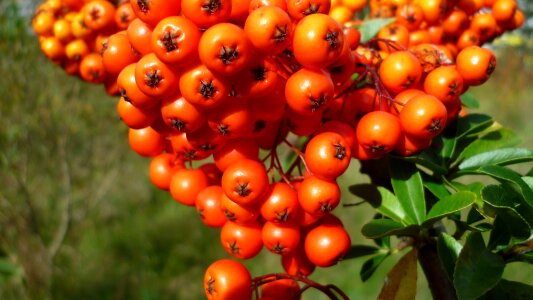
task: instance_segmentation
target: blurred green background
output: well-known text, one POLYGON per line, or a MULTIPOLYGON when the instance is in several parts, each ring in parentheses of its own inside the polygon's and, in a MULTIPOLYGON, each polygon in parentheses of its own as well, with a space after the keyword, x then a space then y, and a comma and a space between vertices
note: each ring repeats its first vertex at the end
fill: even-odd
MULTIPOLYGON (((227 256, 218 241, 218 231, 203 226, 194 210, 176 204, 167 193, 159 191, 150 184, 147 172, 149 160, 139 157, 129 149, 126 129, 116 113, 116 99, 107 96, 101 86, 91 85, 69 76, 41 54, 35 37, 29 29, 30 15, 37 1, 0 0, 0 299, 203 299, 202 282, 204 269, 214 260, 227 256)), ((524 139, 524 147, 533 148, 532 96, 533 92, 533 43, 528 32, 507 36, 497 42, 498 66, 494 76, 485 86, 471 90, 481 101, 480 111, 492 115, 504 125, 514 129, 524 139)), ((368 282, 363 284, 358 275, 364 259, 349 260, 329 269, 316 271, 311 278, 322 283, 333 283, 341 287, 353 299, 376 299, 386 273, 399 257, 388 260, 368 282)), ((365 206, 336 209, 348 228, 354 242, 370 244, 359 234, 361 226, 372 218, 372 210, 365 206)), ((279 258, 264 251, 258 258, 245 262, 254 276, 281 271, 279 258)), ((530 266, 517 265, 506 271, 504 278, 531 281, 533 274, 530 266)), ((364 182, 368 179, 358 174, 358 166, 355 162, 342 180, 344 190, 348 184, 364 182)), ((420 271, 418 299, 430 298, 425 281, 420 271)), ((310 294, 303 299, 318 299, 317 294, 310 294)), ((344 202, 355 201, 346 192, 344 202)))

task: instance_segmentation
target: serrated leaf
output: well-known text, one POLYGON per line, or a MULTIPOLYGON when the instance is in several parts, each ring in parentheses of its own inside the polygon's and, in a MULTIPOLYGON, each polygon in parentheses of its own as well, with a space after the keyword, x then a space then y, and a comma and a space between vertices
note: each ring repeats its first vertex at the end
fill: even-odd
POLYGON ((455 238, 450 235, 446 233, 441 233, 438 238, 437 243, 438 254, 441 261, 448 275, 449 279, 453 282, 453 276, 456 263, 458 257, 463 247, 455 238))
POLYGON ((467 107, 468 108, 478 109, 480 106, 480 104, 478 100, 473 94, 469 92, 466 92, 462 94, 460 98, 463 105, 467 107))
POLYGON ((375 18, 377 19, 365 20, 365 21, 362 25, 357 27, 361 34, 361 43, 364 43, 376 36, 377 33, 384 27, 390 24, 395 21, 395 18, 375 18))
POLYGON ((494 288, 485 295, 485 300, 500 300, 504 299, 521 300, 530 300, 533 294, 533 286, 524 283, 502 279, 494 288))
POLYGON ((377 269, 389 255, 390 254, 384 254, 382 255, 378 255, 369 259, 363 263, 363 264, 360 271, 360 277, 363 282, 364 282, 370 278, 377 269))
POLYGON ((488 133, 475 140, 465 147, 458 157, 458 160, 462 160, 487 151, 494 150, 502 148, 513 147, 520 144, 521 141, 517 134, 511 130, 506 128, 502 128, 488 133))
POLYGON ((405 217, 405 213, 400 203, 393 193, 387 189, 383 187, 370 184, 357 184, 349 187, 350 192, 355 195, 363 199, 376 209, 377 212, 394 220, 398 222, 403 222, 405 217))
POLYGON ((403 256, 389 272, 385 278, 384 283, 378 298, 380 300, 410 300, 415 299, 417 287, 417 249, 414 248, 403 256))
POLYGON ((462 191, 453 194, 447 197, 436 202, 435 204, 428 213, 426 219, 422 225, 424 227, 429 227, 435 222, 441 219, 458 211, 460 211, 470 206, 475 202, 476 196, 473 192, 462 191))
POLYGON ((533 159, 533 151, 528 149, 520 148, 505 148, 482 153, 472 156, 463 161, 459 166, 459 170, 477 168, 486 165, 501 165, 501 166, 523 162, 532 161, 533 159))
POLYGON ((381 249, 376 247, 364 245, 352 245, 345 256, 344 255, 343 260, 356 258, 360 257, 374 254, 378 253, 381 249))
POLYGON ((426 205, 423 185, 420 173, 414 164, 401 160, 391 158, 390 163, 391 182, 396 196, 401 204, 406 214, 406 221, 409 224, 420 224, 425 220, 426 210, 426 205))
POLYGON ((420 229, 418 225, 412 225, 405 227, 405 225, 389 219, 374 219, 368 223, 363 226, 361 232, 368 238, 374 239, 394 235, 400 235, 413 236, 418 234, 420 229))
POLYGON ((499 166, 484 166, 477 169, 462 170, 456 173, 457 177, 458 176, 469 174, 476 174, 487 175, 501 182, 510 184, 516 190, 522 195, 523 201, 530 209, 533 208, 533 191, 525 181, 522 178, 519 174, 509 169, 499 166))
POLYGON ((510 234, 514 237, 518 239, 524 240, 530 237, 533 224, 533 212, 530 212, 529 208, 525 207, 517 193, 509 187, 507 188, 503 185, 487 185, 482 191, 482 198, 486 204, 496 211, 498 217, 504 221, 502 225, 506 226, 510 234))
POLYGON ((459 300, 473 300, 479 298, 494 287, 501 278, 505 265, 505 263, 502 257, 489 251, 485 246, 481 233, 473 232, 468 237, 464 247, 458 257, 454 273, 454 284, 457 294, 459 300))

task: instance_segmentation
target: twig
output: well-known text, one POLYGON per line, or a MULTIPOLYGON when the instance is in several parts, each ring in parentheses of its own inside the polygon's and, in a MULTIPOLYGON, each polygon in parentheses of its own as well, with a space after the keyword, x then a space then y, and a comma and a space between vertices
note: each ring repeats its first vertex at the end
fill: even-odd
POLYGON ((344 300, 349 300, 348 296, 339 288, 337 286, 330 284, 326 285, 322 285, 306 277, 302 276, 297 276, 291 275, 284 273, 275 273, 261 276, 254 278, 252 285, 256 291, 259 286, 267 283, 283 279, 290 279, 304 283, 306 286, 302 287, 299 291, 299 296, 304 292, 310 288, 312 288, 320 291, 332 300, 338 300, 339 296, 344 300))

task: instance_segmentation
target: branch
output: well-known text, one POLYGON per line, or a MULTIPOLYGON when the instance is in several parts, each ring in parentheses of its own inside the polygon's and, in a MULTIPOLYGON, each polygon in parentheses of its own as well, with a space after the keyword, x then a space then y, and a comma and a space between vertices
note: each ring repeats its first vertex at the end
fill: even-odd
POLYGON ((533 239, 531 239, 519 244, 515 245, 510 248, 502 253, 502 256, 506 262, 510 262, 513 261, 516 256, 523 255, 528 253, 533 252, 533 239))
POLYGON ((61 166, 63 193, 64 193, 60 223, 55 233, 52 241, 48 249, 51 260, 55 257, 64 240, 69 228, 71 216, 72 190, 71 185, 71 181, 70 166, 69 168, 66 147, 66 137, 63 136, 58 139, 58 154, 61 166))
POLYGON ((457 300, 457 297, 455 293, 455 289, 444 268, 438 255, 436 243, 428 243, 419 248, 418 256, 418 260, 420 263, 425 275, 434 300, 457 300))

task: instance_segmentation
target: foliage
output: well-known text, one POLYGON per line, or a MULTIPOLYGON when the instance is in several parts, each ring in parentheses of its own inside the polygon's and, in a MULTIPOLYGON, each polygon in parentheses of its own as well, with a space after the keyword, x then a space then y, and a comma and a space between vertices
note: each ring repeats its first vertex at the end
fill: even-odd
MULTIPOLYGON (((376 208, 378 215, 362 228, 362 233, 370 239, 381 239, 393 236, 408 238, 408 245, 416 249, 427 247, 438 248, 440 260, 432 263, 441 264, 446 271, 459 299, 477 299, 486 294, 496 293, 501 288, 499 284, 506 264, 518 261, 530 262, 529 253, 533 252, 532 227, 533 221, 533 190, 529 173, 521 173, 509 168, 513 165, 533 161, 532 150, 512 147, 519 143, 513 132, 503 128, 487 115, 472 114, 459 118, 447 129, 439 143, 434 143, 432 147, 413 157, 390 157, 381 162, 369 163, 388 165, 390 180, 369 172, 371 179, 378 185, 352 185, 349 190, 376 208), (485 184, 487 179, 466 183, 461 180, 470 175, 488 176, 493 184, 485 184), (483 231, 488 234, 486 243, 483 237, 483 231), (382 187, 388 186, 390 191, 382 187)), ((367 280, 369 270, 374 270, 387 255, 381 254, 372 260, 372 267, 363 264, 360 275, 367 280)), ((397 246, 402 248, 406 246, 404 241, 397 246)), ((406 278, 398 277, 398 283, 406 278)), ((526 286, 532 292, 533 286, 526 286)), ((470 101, 476 101, 470 96, 470 101)))

